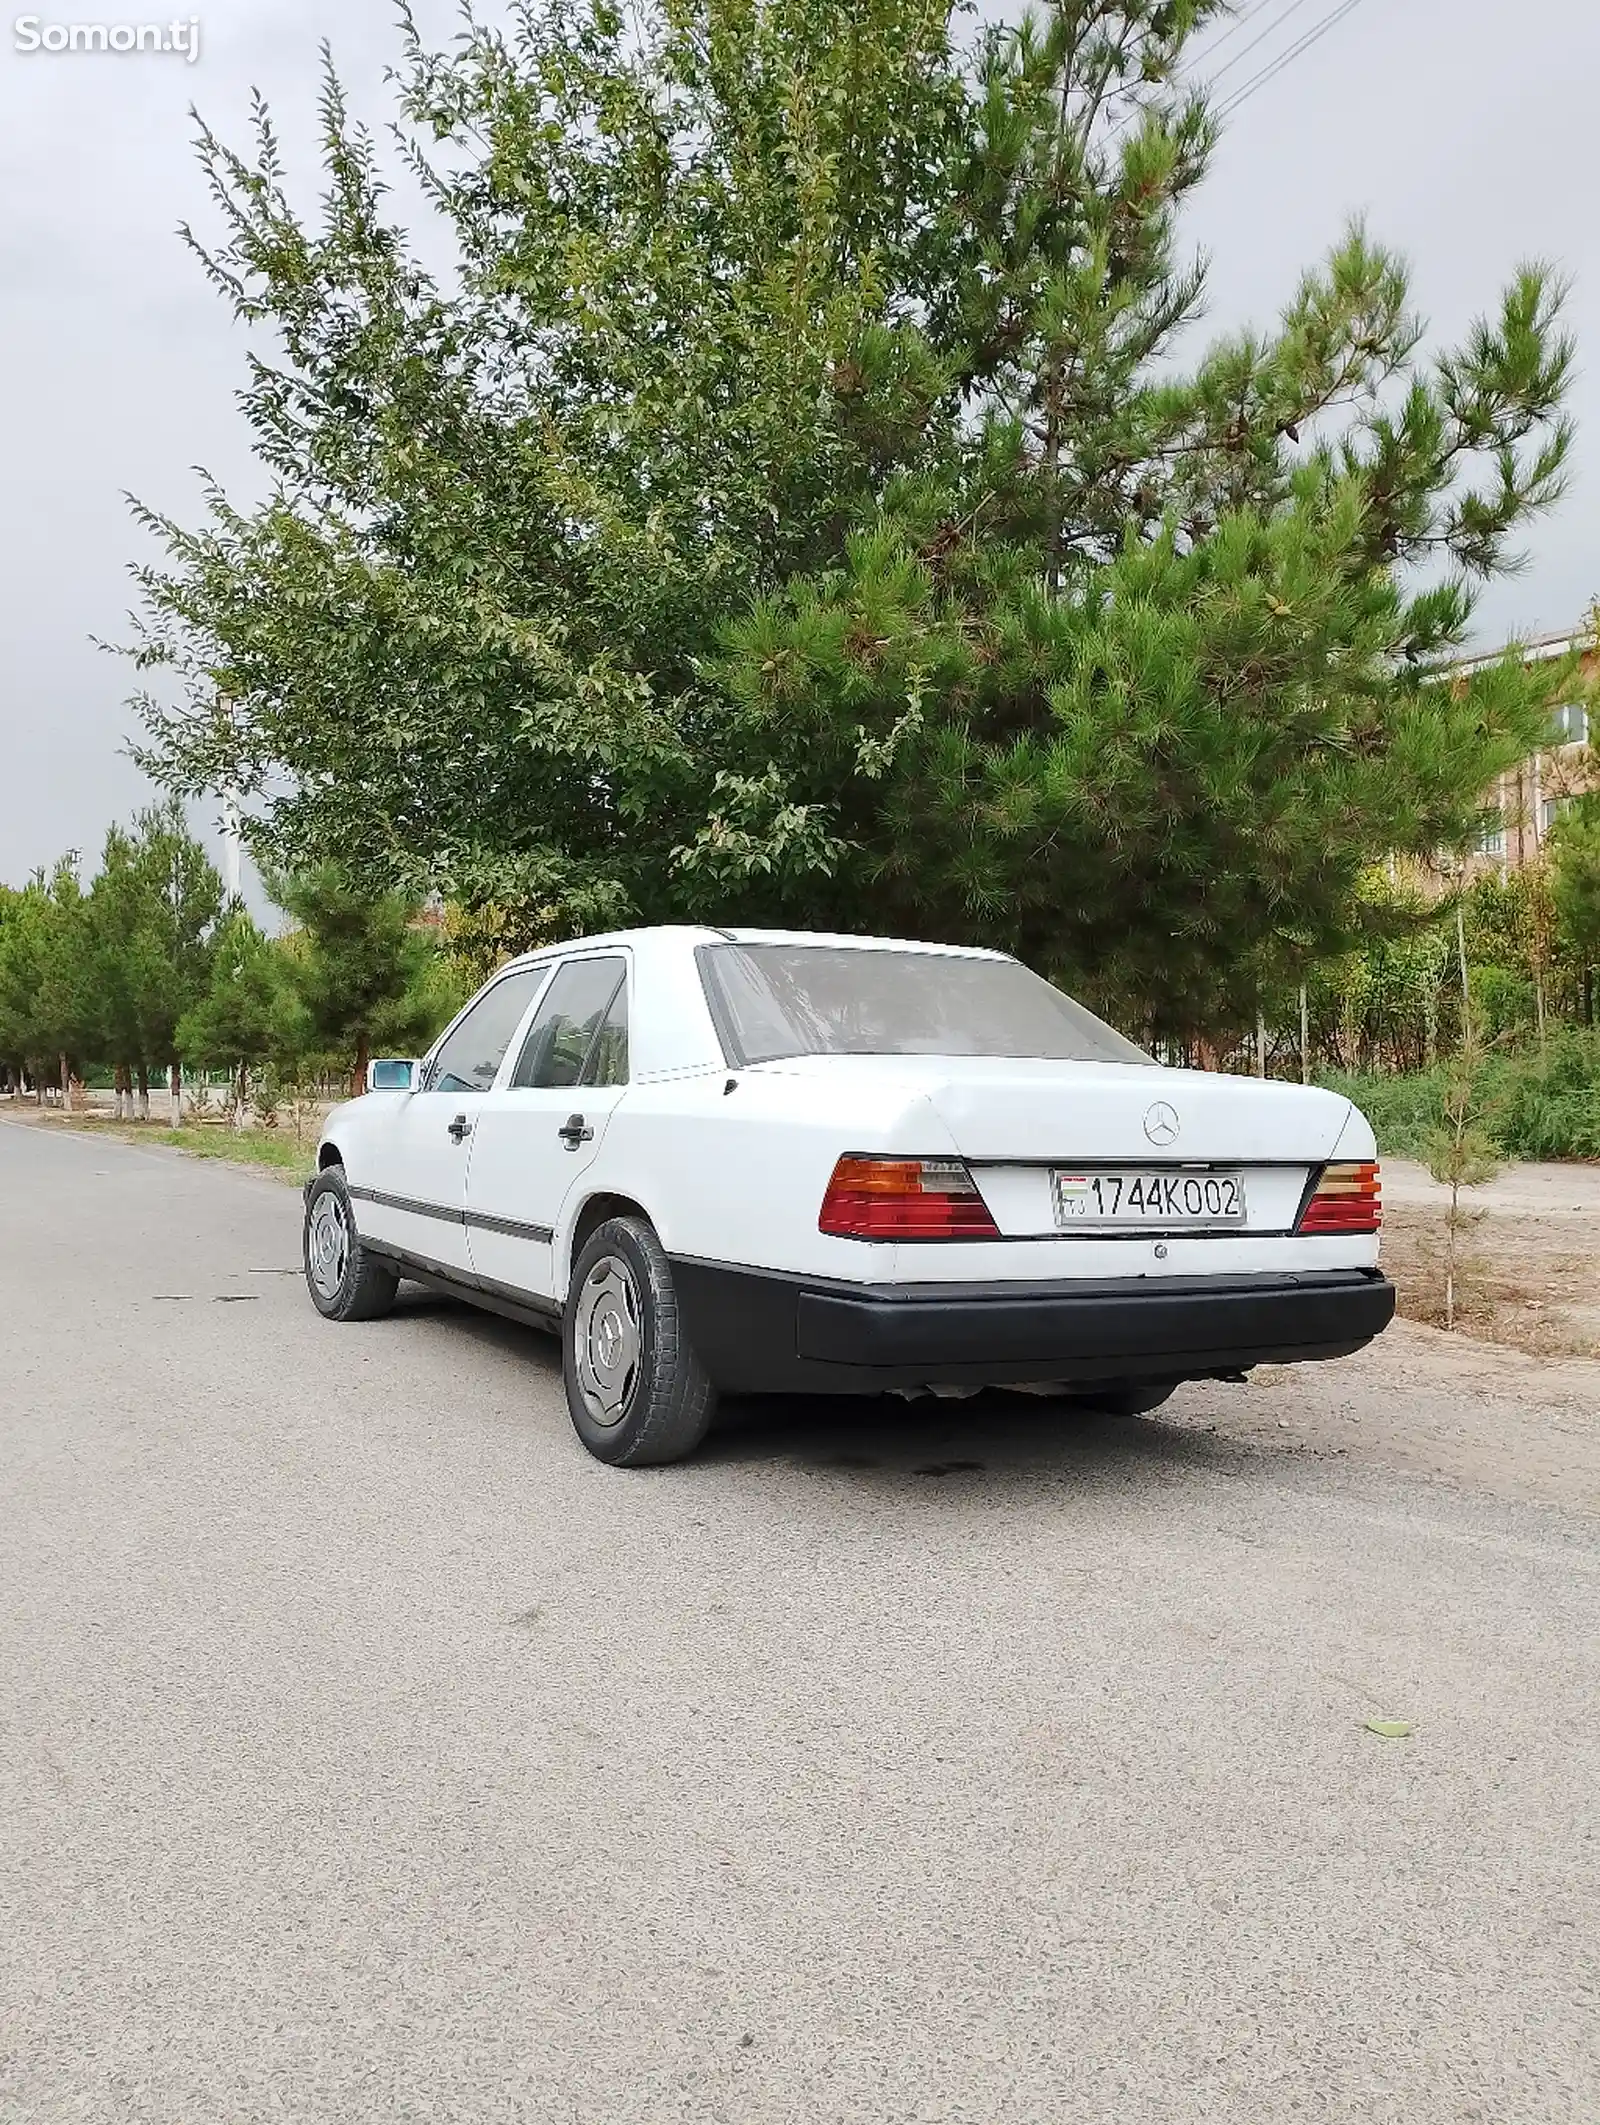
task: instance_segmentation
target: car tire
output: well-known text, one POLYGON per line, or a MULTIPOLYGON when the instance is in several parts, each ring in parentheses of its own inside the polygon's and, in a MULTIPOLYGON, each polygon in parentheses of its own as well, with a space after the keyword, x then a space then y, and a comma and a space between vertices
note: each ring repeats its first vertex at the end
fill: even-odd
POLYGON ((702 1442, 715 1414, 716 1392, 683 1330, 670 1268, 654 1229, 641 1217, 618 1217, 601 1224, 587 1239, 573 1267, 562 1324, 563 1374, 569 1412, 580 1441, 593 1456, 609 1465, 631 1467, 663 1465, 689 1457, 702 1442))
POLYGON ((303 1257, 306 1281, 313 1304, 325 1318, 341 1322, 373 1320, 388 1313, 394 1302, 400 1278, 387 1264, 367 1251, 358 1233, 343 1169, 336 1165, 322 1169, 307 1191, 303 1239, 303 1257))
POLYGON ((1110 1383, 1104 1387, 1086 1391, 1075 1399, 1080 1408, 1096 1414, 1129 1418, 1148 1414, 1168 1401, 1180 1383, 1179 1382, 1110 1383))

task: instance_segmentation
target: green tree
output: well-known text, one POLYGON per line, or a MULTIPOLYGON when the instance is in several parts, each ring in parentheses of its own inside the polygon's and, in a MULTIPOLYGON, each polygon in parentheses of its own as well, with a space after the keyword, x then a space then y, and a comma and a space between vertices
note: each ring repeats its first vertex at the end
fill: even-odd
POLYGON ((1592 1010, 1594 968, 1600 964, 1600 797, 1593 794, 1578 799, 1558 819, 1550 837, 1550 890, 1561 938, 1576 964, 1592 1010))
POLYGON ((302 1047, 335 1058, 351 1072, 354 1090, 364 1090, 367 1064, 375 1045, 406 1050, 427 1040, 441 1021, 441 998, 435 965, 438 955, 429 937, 416 927, 414 906, 398 894, 372 895, 331 864, 271 882, 272 896, 300 927, 287 943, 284 965, 303 1018, 302 1047))
POLYGON ((1361 877, 1381 856, 1467 843, 1483 791, 1543 733, 1545 693, 1513 657, 1460 688, 1429 684, 1430 664, 1466 637, 1477 584, 1512 564, 1516 532, 1560 490, 1570 356, 1551 275, 1529 266, 1460 348, 1425 356, 1401 263, 1357 229, 1294 291, 1276 325, 1184 355, 1204 276, 1179 250, 1178 217, 1209 162, 1216 127, 1181 64, 1218 0, 1069 0, 957 50, 946 11, 903 0, 705 0, 633 11, 561 0, 433 54, 408 33, 399 76, 402 122, 459 267, 458 286, 424 272, 330 76, 323 106, 327 210, 316 228, 297 218, 266 113, 247 159, 201 136, 227 232, 206 266, 265 344, 244 402, 275 491, 249 514, 214 493, 201 531, 149 516, 167 559, 146 573, 138 658, 184 682, 176 708, 145 700, 148 765, 175 790, 237 789, 262 856, 295 869, 335 860, 372 889, 434 889, 499 914, 503 944, 630 917, 758 917, 1006 943, 1159 1034, 1228 1030, 1362 935, 1361 877))
POLYGON ((224 887, 214 865, 186 827, 180 807, 171 803, 141 812, 130 830, 114 828, 107 835, 101 869, 92 886, 89 909, 95 987, 106 1053, 117 1068, 118 1112, 137 1084, 139 1118, 148 1119, 150 1072, 166 1070, 173 1126, 182 1119, 177 1026, 206 990, 209 984, 211 939, 222 912, 224 887))
POLYGON ((20 1090, 24 1078, 31 1078, 37 1102, 44 1103, 47 1047, 42 1044, 42 1029, 37 1006, 43 975, 47 906, 43 877, 37 876, 23 889, 0 888, 0 1048, 20 1090))
POLYGON ((31 1074, 41 1105, 47 1078, 56 1078, 64 1105, 70 1109, 74 1076, 98 1050, 99 1028, 86 902, 75 853, 60 858, 48 876, 41 871, 9 900, 0 937, 0 1051, 12 1057, 31 1074))
POLYGON ((291 1039, 287 980, 282 955, 243 910, 235 909, 220 926, 211 956, 210 980, 205 994, 185 1012, 176 1030, 177 1045, 184 1059, 196 1068, 228 1070, 232 1081, 232 1118, 235 1129, 244 1129, 248 1116, 252 1073, 283 1055, 291 1039))

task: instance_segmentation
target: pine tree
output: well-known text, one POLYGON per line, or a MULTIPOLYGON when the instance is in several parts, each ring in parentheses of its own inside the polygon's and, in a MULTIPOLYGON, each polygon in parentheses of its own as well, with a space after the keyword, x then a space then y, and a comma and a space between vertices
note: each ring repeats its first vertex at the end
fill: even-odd
POLYGON ((428 1039, 437 1028, 438 1000, 431 982, 436 949, 414 926, 414 908, 398 894, 374 895, 357 887, 333 865, 271 882, 273 897, 300 927, 288 942, 284 966, 303 1018, 302 1046, 341 1059, 350 1069, 354 1091, 364 1090, 367 1065, 374 1046, 391 1045, 403 1051, 428 1039))

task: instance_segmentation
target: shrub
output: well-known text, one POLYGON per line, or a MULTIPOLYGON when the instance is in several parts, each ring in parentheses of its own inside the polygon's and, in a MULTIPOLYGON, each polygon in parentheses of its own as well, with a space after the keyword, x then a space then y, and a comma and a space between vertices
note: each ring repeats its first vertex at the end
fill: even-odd
MULTIPOLYGON (((1600 1159, 1600 1035, 1569 1028, 1552 1036, 1546 1053, 1489 1054, 1480 1065, 1483 1101, 1493 1115, 1487 1130, 1503 1157, 1525 1160, 1600 1159)), ((1371 1121, 1382 1156, 1424 1159, 1428 1143, 1443 1126, 1447 1067, 1400 1076, 1328 1072, 1320 1082, 1352 1099, 1371 1121)))

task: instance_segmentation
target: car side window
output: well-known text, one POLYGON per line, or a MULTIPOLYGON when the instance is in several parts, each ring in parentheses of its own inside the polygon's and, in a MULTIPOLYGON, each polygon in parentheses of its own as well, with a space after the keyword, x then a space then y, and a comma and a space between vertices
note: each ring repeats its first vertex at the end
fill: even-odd
POLYGON ((547 973, 544 967, 529 967, 510 972, 482 994, 448 1036, 434 1058, 428 1084, 430 1090, 457 1093, 479 1093, 489 1091, 516 1029, 547 973))
POLYGON ((619 956, 601 956, 568 962, 558 970, 528 1032, 511 1081, 514 1088, 569 1088, 583 1082, 613 1083, 626 1082, 626 1048, 625 961, 619 956), (592 1073, 591 1056, 604 1058, 608 1074, 597 1078, 592 1073), (620 1004, 622 1016, 614 1020, 613 1009, 620 1004), (620 1029, 620 1072, 617 1033, 620 1029))
POLYGON ((627 987, 625 981, 618 988, 593 1046, 582 1082, 599 1086, 625 1085, 629 1080, 627 987))

